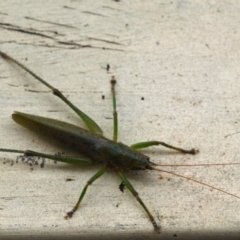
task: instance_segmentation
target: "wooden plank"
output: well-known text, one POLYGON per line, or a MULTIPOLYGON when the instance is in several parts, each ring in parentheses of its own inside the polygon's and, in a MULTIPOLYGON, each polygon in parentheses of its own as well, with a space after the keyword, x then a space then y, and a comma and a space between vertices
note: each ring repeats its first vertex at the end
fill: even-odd
MULTIPOLYGON (((119 141, 129 144, 145 140, 161 140, 183 148, 198 148, 201 152, 195 156, 187 156, 173 153, 165 149, 155 147, 145 151, 154 162, 170 164, 219 163, 239 163, 239 92, 240 88, 239 49, 239 3, 198 1, 176 2, 131 0, 131 2, 119 1, 62 1, 20 1, 11 0, 0 4, 0 50, 13 56, 66 94, 70 100, 99 123, 108 138, 112 138, 112 106, 109 80, 113 74, 117 80, 117 101, 119 117, 119 141), (111 70, 105 70, 108 63, 111 70)), ((123 193, 118 190, 120 180, 114 172, 109 172, 90 187, 80 209, 71 220, 67 221, 62 218, 75 204, 85 183, 100 168, 97 166, 81 169, 63 164, 55 164, 47 161, 43 169, 35 166, 33 171, 25 164, 20 163, 10 166, 9 161, 15 160, 16 155, 1 153, 1 162, 8 162, 0 165, 0 231, 2 236, 71 236, 98 237, 113 236, 134 238, 142 236, 155 237, 152 226, 143 210, 127 190, 123 193)), ((239 216, 240 200, 236 198, 198 184, 163 173, 147 171, 126 174, 162 228, 162 236, 168 237, 205 236, 239 236, 239 216)), ((44 87, 18 68, 0 59, 0 117, 1 127, 0 146, 54 153, 63 150, 41 140, 34 134, 14 124, 10 116, 14 110, 56 118, 76 124, 80 122, 76 115, 57 99, 44 87)), ((175 167, 166 169, 195 179, 240 196, 239 181, 239 166, 220 166, 206 167, 175 167)))

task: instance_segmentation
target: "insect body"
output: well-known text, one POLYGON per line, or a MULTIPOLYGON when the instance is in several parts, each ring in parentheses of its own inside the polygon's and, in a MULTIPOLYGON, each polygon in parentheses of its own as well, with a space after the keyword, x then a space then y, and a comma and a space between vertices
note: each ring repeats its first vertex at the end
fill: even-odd
POLYGON ((0 52, 1 57, 17 65, 21 68, 25 70, 36 79, 52 90, 53 94, 60 98, 62 100, 71 108, 75 111, 84 122, 88 128, 88 131, 72 124, 53 119, 37 116, 19 112, 15 112, 12 116, 13 120, 19 124, 44 136, 57 140, 70 147, 81 154, 80 156, 65 156, 53 155, 37 152, 30 150, 20 150, 0 148, 1 152, 23 153, 27 156, 32 156, 43 157, 62 162, 74 164, 89 165, 99 163, 101 163, 103 166, 87 183, 82 191, 76 204, 72 210, 68 212, 65 218, 71 218, 74 213, 78 208, 84 196, 89 185, 104 174, 108 168, 113 168, 118 174, 122 182, 121 187, 122 191, 125 185, 145 210, 156 232, 160 233, 160 227, 156 222, 154 218, 146 206, 143 202, 134 188, 125 176, 123 172, 125 170, 146 170, 144 169, 163 171, 154 167, 158 165, 150 161, 148 157, 137 150, 140 149, 156 145, 160 145, 187 154, 195 154, 199 151, 193 149, 191 150, 186 150, 172 146, 163 142, 157 141, 150 141, 137 143, 130 146, 117 142, 118 128, 118 123, 116 107, 116 100, 115 87, 116 81, 113 76, 111 81, 113 106, 113 122, 114 128, 112 141, 104 137, 101 128, 88 116, 75 106, 57 89, 53 87, 26 67, 11 57, 4 53, 0 52))

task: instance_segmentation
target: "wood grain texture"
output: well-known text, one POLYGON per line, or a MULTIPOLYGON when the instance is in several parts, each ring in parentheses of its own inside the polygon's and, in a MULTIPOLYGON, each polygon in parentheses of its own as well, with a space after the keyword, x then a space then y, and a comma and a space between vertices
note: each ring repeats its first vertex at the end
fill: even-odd
MULTIPOLYGON (((9 54, 23 63, 54 86, 58 87, 63 93, 101 126, 106 136, 112 138, 112 106, 109 80, 113 74, 117 80, 117 102, 119 117, 119 141, 129 144, 145 140, 159 140, 184 148, 196 148, 201 151, 197 156, 180 155, 157 146, 145 151, 154 162, 170 164, 219 163, 240 163, 239 141, 240 137, 240 71, 239 64, 240 60, 239 3, 235 1, 217 1, 209 3, 208 1, 112 1, 108 0, 98 1, 44 1, 10 0, 0 2, 0 50, 9 54), (111 70, 105 70, 108 63, 111 70)), ((148 219, 142 208, 127 190, 123 193, 119 191, 120 178, 111 170, 89 188, 80 208, 71 220, 66 221, 63 217, 75 204, 86 181, 98 170, 99 166, 90 167, 81 169, 64 164, 55 164, 48 160, 43 169, 35 166, 33 171, 26 164, 20 163, 10 166, 9 160, 15 160, 16 155, 0 153, 0 236, 71 236, 98 237, 113 236, 134 238, 167 237, 172 238, 175 233, 180 240, 188 235, 201 237, 213 235, 239 237, 240 209, 240 200, 233 197, 192 182, 163 173, 153 172, 127 172, 127 176, 162 227, 162 236, 156 236, 148 219), (71 178, 75 181, 66 181, 71 178)), ((19 68, 0 59, 0 146, 4 148, 29 149, 50 153, 54 153, 62 150, 44 141, 34 134, 15 124, 11 119, 11 115, 14 110, 55 118, 84 126, 76 115, 47 89, 19 68)), ((240 166, 220 166, 203 167, 170 167, 166 169, 190 177, 240 196, 240 166)))

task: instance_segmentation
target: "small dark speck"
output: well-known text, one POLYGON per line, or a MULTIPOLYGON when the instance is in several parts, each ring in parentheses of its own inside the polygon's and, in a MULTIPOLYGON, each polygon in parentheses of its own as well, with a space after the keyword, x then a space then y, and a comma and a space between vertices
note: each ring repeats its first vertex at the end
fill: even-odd
POLYGON ((141 100, 144 100, 144 97, 141 97, 141 100))
POLYGON ((102 95, 102 99, 104 100, 105 99, 105 95, 102 95))
POLYGON ((110 65, 108 63, 106 67, 107 72, 109 72, 110 68, 110 65))
POLYGON ((119 185, 119 188, 122 193, 123 191, 124 193, 124 190, 125 186, 123 182, 119 185))
POLYGON ((66 180, 67 182, 69 181, 73 181, 75 180, 71 178, 67 178, 66 180))
POLYGON ((174 234, 173 237, 177 237, 177 234, 174 234))
POLYGON ((59 227, 59 225, 51 225, 54 227, 59 227))

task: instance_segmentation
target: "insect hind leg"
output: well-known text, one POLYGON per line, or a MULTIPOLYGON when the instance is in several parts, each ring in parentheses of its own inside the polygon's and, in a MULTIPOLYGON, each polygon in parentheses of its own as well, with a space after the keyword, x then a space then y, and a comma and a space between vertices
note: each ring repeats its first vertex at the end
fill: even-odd
POLYGON ((95 133, 101 136, 103 135, 103 131, 102 130, 94 120, 92 119, 78 108, 65 97, 62 92, 61 92, 56 88, 49 84, 49 83, 29 69, 24 65, 5 53, 0 51, 0 55, 2 58, 15 64, 27 72, 33 77, 44 85, 50 89, 51 89, 53 94, 58 97, 70 107, 83 121, 86 125, 90 131, 90 132, 95 133))

